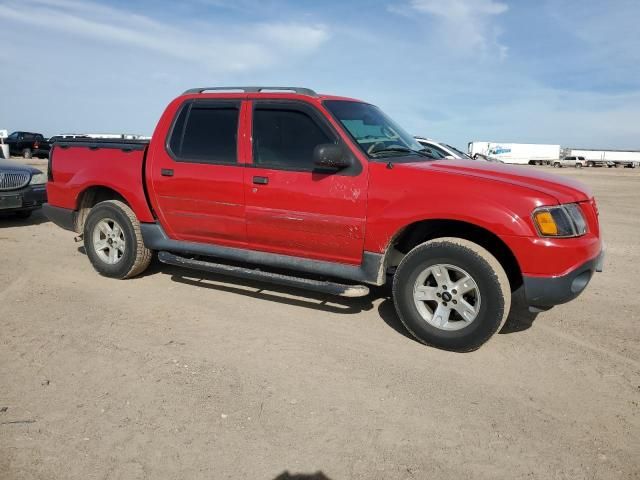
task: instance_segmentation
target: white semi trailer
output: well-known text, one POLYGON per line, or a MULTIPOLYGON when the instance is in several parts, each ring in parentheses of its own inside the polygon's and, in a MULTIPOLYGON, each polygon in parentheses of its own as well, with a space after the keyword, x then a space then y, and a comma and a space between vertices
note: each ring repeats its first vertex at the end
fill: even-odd
POLYGON ((636 168, 640 166, 640 151, 606 150, 578 149, 569 149, 567 155, 574 156, 580 156, 585 158, 586 166, 598 166, 596 165, 607 166, 626 167, 636 168))
POLYGON ((499 160, 505 163, 516 164, 547 164, 560 158, 560 145, 540 144, 505 143, 475 141, 468 144, 468 154, 474 158, 485 157, 499 160))

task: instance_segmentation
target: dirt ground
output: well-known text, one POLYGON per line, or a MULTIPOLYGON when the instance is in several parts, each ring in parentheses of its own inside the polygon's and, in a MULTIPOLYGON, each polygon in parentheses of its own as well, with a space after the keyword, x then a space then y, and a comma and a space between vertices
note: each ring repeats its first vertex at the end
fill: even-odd
POLYGON ((592 187, 599 202, 607 253, 605 268, 578 300, 532 318, 523 314, 513 315, 504 331, 475 353, 459 354, 428 348, 408 338, 398 321, 385 289, 359 300, 343 300, 156 265, 141 278, 121 282, 97 276, 71 233, 52 225, 38 212, 28 222, 0 217, 0 479, 333 479, 585 479, 640 478, 640 246, 640 174, 632 170, 564 169, 553 172, 576 177, 592 187))

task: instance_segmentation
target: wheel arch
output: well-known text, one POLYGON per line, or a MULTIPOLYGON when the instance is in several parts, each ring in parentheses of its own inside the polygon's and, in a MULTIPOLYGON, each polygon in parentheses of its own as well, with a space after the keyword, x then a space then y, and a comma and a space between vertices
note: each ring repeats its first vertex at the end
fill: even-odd
POLYGON ((522 285, 522 272, 519 264, 513 252, 502 239, 484 227, 466 221, 445 219, 430 219, 415 222, 404 227, 394 235, 386 250, 384 260, 385 270, 393 269, 408 252, 418 245, 430 240, 445 237, 454 237, 464 239, 475 243, 481 246, 491 253, 503 267, 506 273, 513 291, 522 285))
POLYGON ((76 199, 76 209, 77 213, 75 221, 75 231, 79 233, 83 231, 84 225, 90 210, 98 203, 109 200, 119 200, 126 204, 131 208, 131 203, 118 191, 110 187, 102 185, 93 185, 86 188, 79 193, 76 199))

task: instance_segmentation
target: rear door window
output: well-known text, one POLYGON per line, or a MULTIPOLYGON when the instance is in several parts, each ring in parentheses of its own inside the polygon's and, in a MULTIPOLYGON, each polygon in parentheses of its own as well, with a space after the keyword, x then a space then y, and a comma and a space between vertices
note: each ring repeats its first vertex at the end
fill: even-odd
POLYGON ((167 145, 168 149, 175 161, 198 163, 227 164, 237 164, 237 137, 240 106, 240 102, 192 101, 184 104, 175 120, 167 145))

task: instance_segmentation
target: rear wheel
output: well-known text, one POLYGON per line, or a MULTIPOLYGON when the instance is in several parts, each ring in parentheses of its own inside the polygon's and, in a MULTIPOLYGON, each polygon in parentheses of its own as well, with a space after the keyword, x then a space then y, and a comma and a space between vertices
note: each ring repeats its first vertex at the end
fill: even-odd
POLYGON ((400 320, 414 337, 423 343, 450 350, 467 351, 477 349, 499 330, 506 320, 511 305, 511 293, 508 279, 502 266, 487 250, 472 242, 456 238, 442 238, 427 242, 415 248, 405 256, 395 272, 393 283, 393 297, 400 320))
POLYGON ((583 167, 582 163, 577 162, 575 165, 575 168, 581 168, 583 167))
POLYGON ((22 150, 22 154, 23 158, 27 159, 31 159, 33 155, 32 152, 33 151, 29 148, 26 148, 22 150))
POLYGON ((561 164, 559 162, 555 162, 553 165, 554 168, 561 168, 561 164))
POLYGON ((152 252, 144 246, 140 230, 140 225, 134 213, 129 206, 120 201, 110 200, 99 203, 91 209, 84 226, 84 240, 87 256, 98 273, 107 277, 123 279, 133 277, 143 272, 148 266, 152 257, 152 252))

